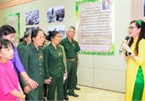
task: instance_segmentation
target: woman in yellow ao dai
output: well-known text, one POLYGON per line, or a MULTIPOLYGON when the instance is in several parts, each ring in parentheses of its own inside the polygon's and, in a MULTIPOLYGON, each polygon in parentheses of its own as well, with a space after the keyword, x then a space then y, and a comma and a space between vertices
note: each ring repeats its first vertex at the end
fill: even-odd
POLYGON ((122 44, 122 48, 126 51, 126 53, 125 55, 128 63, 126 71, 126 90, 125 101, 145 101, 145 69, 145 22, 141 20, 134 20, 130 23, 129 32, 130 39, 128 43, 123 42, 122 44))

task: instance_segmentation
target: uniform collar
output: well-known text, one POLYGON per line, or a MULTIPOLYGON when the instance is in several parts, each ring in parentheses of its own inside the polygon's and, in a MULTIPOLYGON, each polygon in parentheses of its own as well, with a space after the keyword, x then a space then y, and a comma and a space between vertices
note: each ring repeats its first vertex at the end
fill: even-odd
MULTIPOLYGON (((69 42, 70 44, 70 42, 66 36, 66 42, 69 42)), ((74 43, 74 39, 72 39, 72 43, 74 43)))
MULTIPOLYGON (((36 47, 35 47, 33 42, 32 41, 29 45, 31 49, 36 49, 36 47)), ((38 49, 40 48, 39 46, 38 49)))
POLYGON ((36 48, 33 43, 32 41, 29 45, 31 49, 32 49, 36 48))
POLYGON ((28 44, 24 41, 24 42, 19 43, 22 45, 26 45, 28 44))
MULTIPOLYGON (((52 49, 56 50, 52 44, 51 42, 50 44, 49 44, 52 49)), ((58 45, 56 47, 58 50, 58 45)))

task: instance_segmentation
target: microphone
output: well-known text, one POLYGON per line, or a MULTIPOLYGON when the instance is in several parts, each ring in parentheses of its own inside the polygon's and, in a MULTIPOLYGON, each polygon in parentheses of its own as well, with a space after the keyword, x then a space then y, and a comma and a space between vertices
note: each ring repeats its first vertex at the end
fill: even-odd
MULTIPOLYGON (((129 36, 126 36, 125 41, 124 39, 125 44, 129 39, 129 36)), ((123 49, 121 47, 119 50, 119 53, 122 53, 123 49)))

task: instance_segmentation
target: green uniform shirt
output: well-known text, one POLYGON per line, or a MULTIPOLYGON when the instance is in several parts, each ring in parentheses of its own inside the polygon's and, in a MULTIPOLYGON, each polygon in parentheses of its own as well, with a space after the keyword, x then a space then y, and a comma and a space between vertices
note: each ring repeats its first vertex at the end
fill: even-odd
POLYGON ((17 47, 17 48, 19 52, 19 48, 20 49, 27 45, 26 42, 20 42, 17 47))
POLYGON ((45 76, 44 69, 45 71, 44 64, 44 60, 43 51, 42 47, 39 47, 39 50, 36 49, 33 43, 29 43, 31 44, 25 46, 19 53, 20 58, 23 65, 24 65, 25 69, 29 76, 31 78, 36 81, 39 85, 40 86, 42 86, 44 84, 45 76))
POLYGON ((66 38, 62 40, 60 44, 64 47, 66 55, 66 58, 75 58, 78 51, 79 53, 80 50, 80 46, 79 48, 78 42, 77 42, 73 39, 72 38, 72 43, 69 42, 68 38, 66 38))
POLYGON ((45 56, 45 65, 47 68, 48 73, 49 71, 49 75, 47 72, 47 76, 50 75, 48 76, 55 77, 60 77, 64 75, 65 68, 63 60, 63 56, 62 49, 58 44, 57 49, 54 48, 51 42, 50 44, 46 46, 44 50, 45 56))
POLYGON ((66 57, 64 47, 62 45, 58 45, 62 48, 63 59, 64 67, 65 65, 65 70, 67 70, 66 57))

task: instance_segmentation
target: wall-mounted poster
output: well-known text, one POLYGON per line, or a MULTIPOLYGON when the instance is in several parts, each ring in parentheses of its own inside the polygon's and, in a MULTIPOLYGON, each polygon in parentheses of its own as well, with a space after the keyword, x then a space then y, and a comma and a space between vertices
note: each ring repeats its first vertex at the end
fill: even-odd
POLYGON ((55 31, 53 30, 60 32, 62 36, 62 39, 65 38, 65 26, 63 25, 56 25, 54 26, 48 26, 48 29, 47 36, 49 33, 48 32, 51 31, 55 31))
POLYGON ((12 26, 13 28, 14 26, 14 30, 15 29, 17 34, 15 36, 13 44, 16 46, 17 46, 20 38, 20 14, 18 13, 14 14, 10 14, 6 16, 5 16, 4 20, 4 24, 7 24, 12 26))
POLYGON ((77 29, 76 31, 78 35, 78 41, 81 48, 80 54, 84 54, 98 55, 107 56, 114 55, 115 49, 115 39, 114 41, 115 35, 115 21, 114 23, 115 15, 115 6, 113 0, 84 0, 76 2, 76 17, 77 23, 76 27, 77 29))
POLYGON ((56 7, 49 8, 48 7, 47 16, 48 23, 57 22, 64 22, 65 20, 65 7, 63 6, 60 6, 56 7))
POLYGON ((39 27, 28 27, 30 28, 26 28, 26 31, 32 32, 33 29, 39 29, 39 27))
POLYGON ((39 10, 35 10, 35 11, 26 12, 25 17, 26 15, 26 25, 38 25, 39 23, 39 10))

